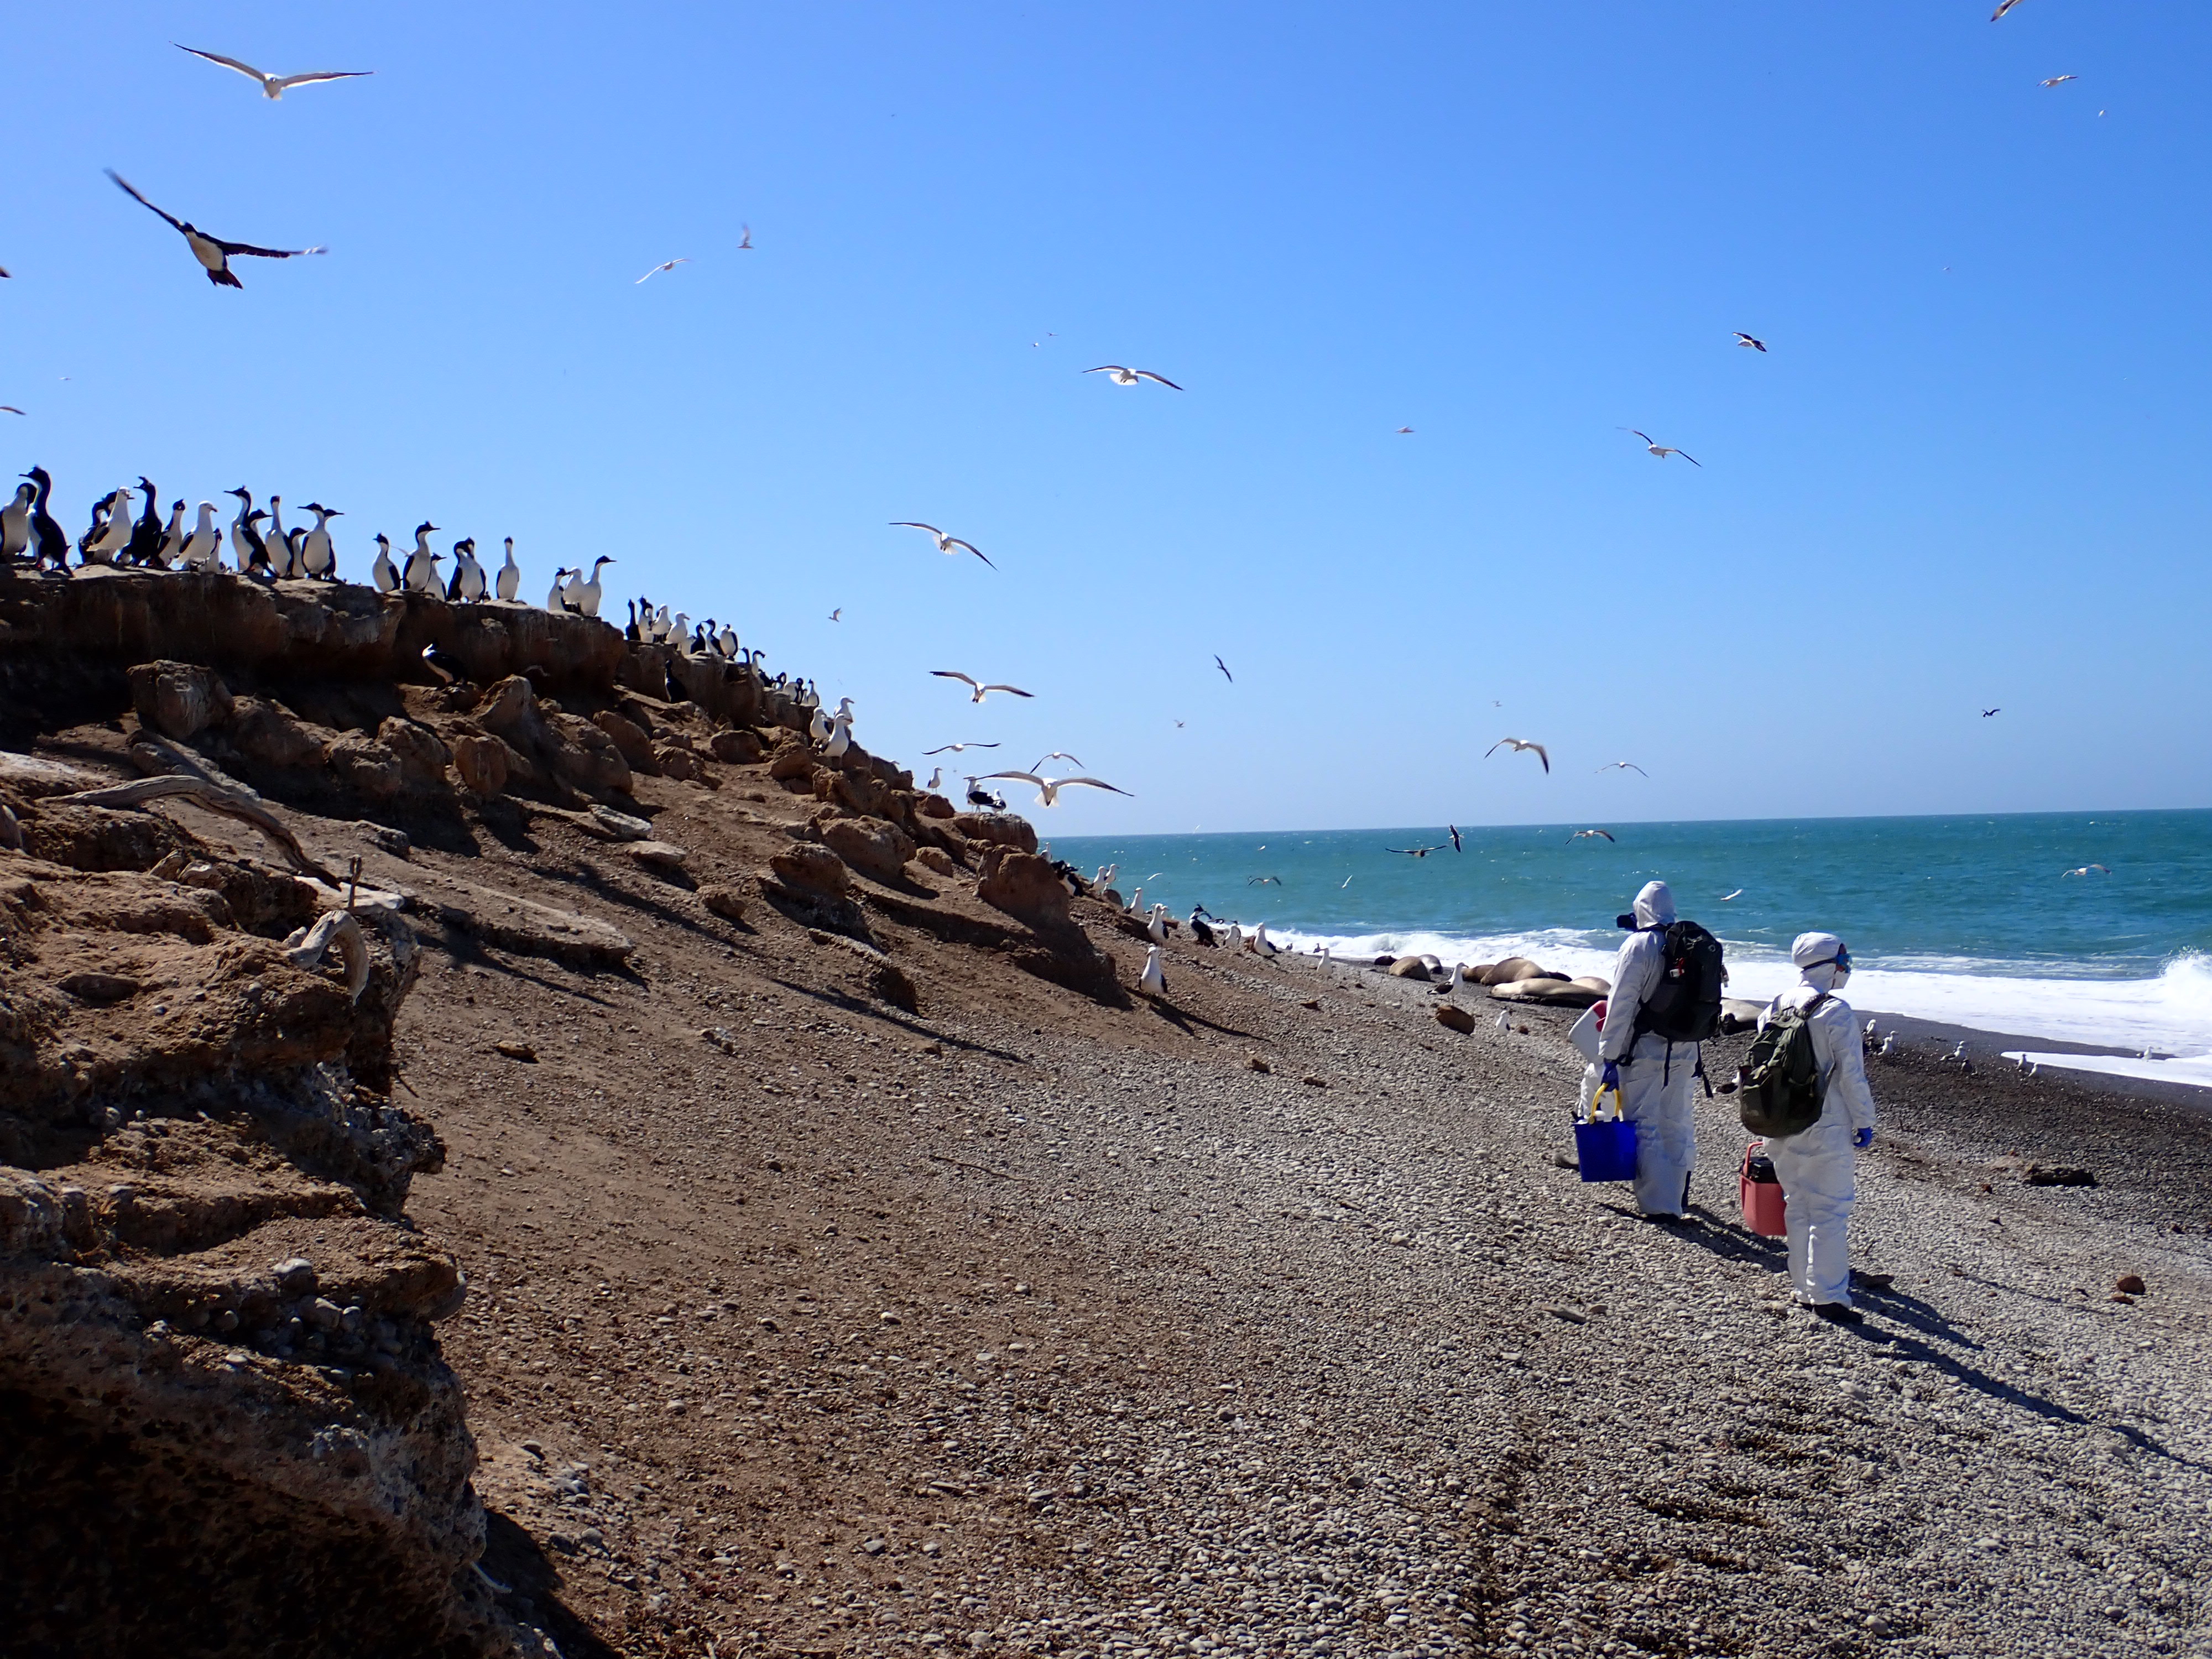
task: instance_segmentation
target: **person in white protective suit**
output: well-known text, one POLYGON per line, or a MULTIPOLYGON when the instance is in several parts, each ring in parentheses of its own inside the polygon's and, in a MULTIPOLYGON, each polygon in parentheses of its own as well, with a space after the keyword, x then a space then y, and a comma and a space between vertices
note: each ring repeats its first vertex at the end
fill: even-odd
POLYGON ((1637 1172, 1632 1188, 1640 1213, 1651 1219, 1686 1219, 1688 1181, 1695 1158, 1692 1091, 1698 1064, 1698 1045, 1638 1030, 1639 1012, 1660 983, 1665 969, 1664 931, 1677 918, 1670 890, 1663 881, 1648 882, 1633 901, 1634 931, 1621 946, 1616 959, 1600 1051, 1604 1085, 1620 1085, 1625 1115, 1637 1124, 1637 1172))
POLYGON ((1787 1005, 1803 1015, 1811 1035, 1820 1089, 1821 1115, 1811 1127, 1796 1134, 1768 1139, 1765 1148, 1785 1195, 1789 1270, 1797 1301, 1826 1318, 1856 1320, 1849 1293, 1848 1219, 1855 1202, 1855 1152, 1872 1146, 1876 1113, 1865 1073, 1862 1036, 1852 1009, 1838 994, 1848 981, 1851 960, 1843 940, 1831 933, 1801 933, 1792 944, 1792 960, 1800 970, 1801 983, 1777 998, 1768 1015, 1787 1005))

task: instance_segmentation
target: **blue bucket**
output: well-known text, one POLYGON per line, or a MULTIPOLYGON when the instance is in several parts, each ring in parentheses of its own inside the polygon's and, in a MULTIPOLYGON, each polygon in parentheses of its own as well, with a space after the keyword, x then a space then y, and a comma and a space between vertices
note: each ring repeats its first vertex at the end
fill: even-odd
POLYGON ((1625 1119, 1595 1122, 1577 1122, 1575 1129, 1580 1181, 1586 1182, 1633 1181, 1636 1173, 1637 1147, 1634 1123, 1625 1119))

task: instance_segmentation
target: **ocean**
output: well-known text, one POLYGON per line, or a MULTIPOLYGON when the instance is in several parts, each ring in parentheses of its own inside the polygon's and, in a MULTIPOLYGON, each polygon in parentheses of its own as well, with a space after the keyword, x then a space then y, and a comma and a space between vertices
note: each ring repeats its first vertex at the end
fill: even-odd
POLYGON ((2189 1059, 2212 1059, 2212 811, 1607 824, 1615 840, 1574 836, 1577 826, 1462 827, 1456 853, 1444 828, 1061 839, 1049 849, 1085 872, 1119 863, 1118 889, 1187 917, 1194 902, 1302 950, 1325 944, 1339 956, 1425 953, 1475 963, 1516 954, 1569 972, 1607 975, 1620 936, 1613 921, 1649 878, 1668 881, 1681 915, 1705 925, 1727 945, 1732 994, 1763 1000, 1795 981, 1787 951, 1798 932, 1824 928, 1846 939, 1856 965, 1847 994, 1856 1007, 1996 1032, 2189 1059), (1428 847, 1424 858, 1388 850, 1428 847))

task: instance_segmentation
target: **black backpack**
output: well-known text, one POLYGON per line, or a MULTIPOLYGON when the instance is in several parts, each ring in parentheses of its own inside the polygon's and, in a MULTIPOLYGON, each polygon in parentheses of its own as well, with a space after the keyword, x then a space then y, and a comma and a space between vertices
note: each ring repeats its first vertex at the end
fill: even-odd
POLYGON ((1718 1030, 1723 990, 1727 979, 1722 944, 1698 923, 1679 921, 1668 924, 1662 932, 1663 969, 1660 982, 1644 1000, 1636 1017, 1635 1031, 1655 1033, 1672 1042, 1700 1042, 1714 1036, 1718 1030))

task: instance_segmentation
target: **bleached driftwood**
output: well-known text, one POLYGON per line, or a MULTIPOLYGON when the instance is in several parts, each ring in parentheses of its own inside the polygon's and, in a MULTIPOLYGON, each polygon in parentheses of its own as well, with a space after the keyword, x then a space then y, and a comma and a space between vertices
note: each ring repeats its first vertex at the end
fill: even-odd
POLYGON ((319 966, 333 945, 337 949, 345 969, 349 996, 356 1002, 368 984, 370 974, 370 955, 363 929, 353 915, 343 909, 326 911, 311 927, 295 931, 285 941, 285 957, 295 966, 310 971, 319 966))

